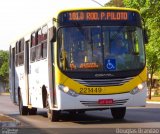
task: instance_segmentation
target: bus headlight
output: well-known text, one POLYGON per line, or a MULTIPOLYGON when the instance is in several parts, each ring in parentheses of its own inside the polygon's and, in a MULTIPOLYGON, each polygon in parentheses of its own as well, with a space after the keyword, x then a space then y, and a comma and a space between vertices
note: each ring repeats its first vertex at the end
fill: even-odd
POLYGON ((130 94, 134 95, 141 91, 142 90, 143 90, 146 85, 146 82, 139 84, 137 87, 130 91, 130 94))
POLYGON ((66 94, 70 95, 74 97, 78 97, 76 96, 80 95, 71 89, 68 89, 70 88, 61 84, 57 86, 59 87, 59 89, 65 93, 68 93, 66 94))

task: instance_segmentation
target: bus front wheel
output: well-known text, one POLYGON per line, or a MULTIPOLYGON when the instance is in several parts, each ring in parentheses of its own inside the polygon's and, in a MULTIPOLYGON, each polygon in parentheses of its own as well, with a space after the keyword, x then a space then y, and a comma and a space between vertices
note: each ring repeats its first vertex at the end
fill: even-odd
POLYGON ((23 103, 21 95, 18 96, 19 100, 19 109, 20 115, 27 115, 28 113, 28 107, 27 106, 23 106, 23 103))
POLYGON ((121 107, 117 108, 111 108, 111 113, 114 119, 124 119, 124 118, 126 111, 126 107, 121 107))
POLYGON ((52 110, 48 109, 48 114, 47 112, 49 120, 53 122, 54 121, 59 121, 59 113, 60 115, 59 111, 52 110))
POLYGON ((30 108, 32 109, 28 109, 29 116, 30 115, 36 115, 37 113, 37 108, 30 108))
POLYGON ((47 97, 46 102, 47 113, 49 120, 53 122, 54 121, 59 121, 59 117, 60 113, 59 111, 51 110, 49 104, 48 97, 47 95, 46 99, 47 97))

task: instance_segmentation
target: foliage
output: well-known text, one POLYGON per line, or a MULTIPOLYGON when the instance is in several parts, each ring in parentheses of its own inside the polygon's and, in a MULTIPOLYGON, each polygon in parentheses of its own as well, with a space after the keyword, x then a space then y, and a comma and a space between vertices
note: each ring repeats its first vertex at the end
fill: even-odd
POLYGON ((5 89, 8 83, 9 77, 9 64, 8 66, 9 61, 8 63, 9 55, 8 51, 4 51, 0 50, 0 80, 3 84, 4 82, 5 87, 4 87, 5 89))
POLYGON ((121 0, 111 0, 111 1, 105 4, 105 6, 111 6, 124 7, 123 1, 121 0))
POLYGON ((160 67, 160 31, 160 1, 158 0, 138 0, 133 0, 129 1, 127 0, 123 0, 125 6, 128 7, 135 8, 139 10, 145 23, 145 27, 148 31, 149 41, 148 45, 146 47, 147 65, 148 71, 151 75, 150 95, 149 98, 151 98, 151 90, 153 86, 153 82, 152 77, 153 79, 153 74, 154 74, 159 71, 160 67))

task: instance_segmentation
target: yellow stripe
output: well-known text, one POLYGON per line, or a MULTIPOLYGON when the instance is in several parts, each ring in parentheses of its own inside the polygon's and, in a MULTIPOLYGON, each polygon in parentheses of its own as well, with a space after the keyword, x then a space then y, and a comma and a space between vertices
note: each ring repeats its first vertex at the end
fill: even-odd
MULTIPOLYGON (((146 81, 147 78, 146 73, 146 69, 145 69, 137 76, 136 76, 128 82, 127 82, 124 84, 120 86, 114 86, 100 87, 101 88, 102 90, 102 92, 98 93, 100 92, 94 92, 94 94, 116 94, 127 92, 131 91, 134 88, 139 84, 146 81)), ((56 77, 56 82, 57 86, 59 84, 63 84, 63 85, 68 87, 78 93, 80 93, 80 90, 83 89, 90 88, 90 90, 97 90, 99 87, 86 87, 88 86, 83 85, 64 75, 60 70, 56 69, 57 75, 56 73, 57 79, 56 77)), ((93 94, 92 92, 89 92, 85 91, 87 92, 82 94, 93 94)))
POLYGON ((89 10, 98 10, 96 11, 101 10, 123 10, 127 11, 125 10, 129 11, 133 11, 138 13, 140 12, 136 9, 130 8, 116 7, 102 7, 98 8, 73 8, 59 11, 58 14, 65 12, 73 11, 77 10, 75 11, 89 10))

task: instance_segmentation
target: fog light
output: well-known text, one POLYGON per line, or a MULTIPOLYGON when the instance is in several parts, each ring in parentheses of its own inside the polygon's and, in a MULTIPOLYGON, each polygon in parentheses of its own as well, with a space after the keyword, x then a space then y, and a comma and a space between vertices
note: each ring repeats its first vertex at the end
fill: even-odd
POLYGON ((140 84, 132 90, 131 89, 130 94, 134 94, 132 95, 136 94, 142 90, 144 90, 142 89, 146 86, 146 82, 140 84))
POLYGON ((68 87, 64 87, 63 90, 66 94, 69 90, 69 88, 68 87))
POLYGON ((59 87, 59 89, 65 93, 74 97, 78 97, 76 96, 80 95, 73 90, 68 87, 61 84, 57 86, 59 87))
POLYGON ((138 89, 142 90, 144 86, 142 85, 144 84, 140 84, 136 87, 138 87, 138 89))

